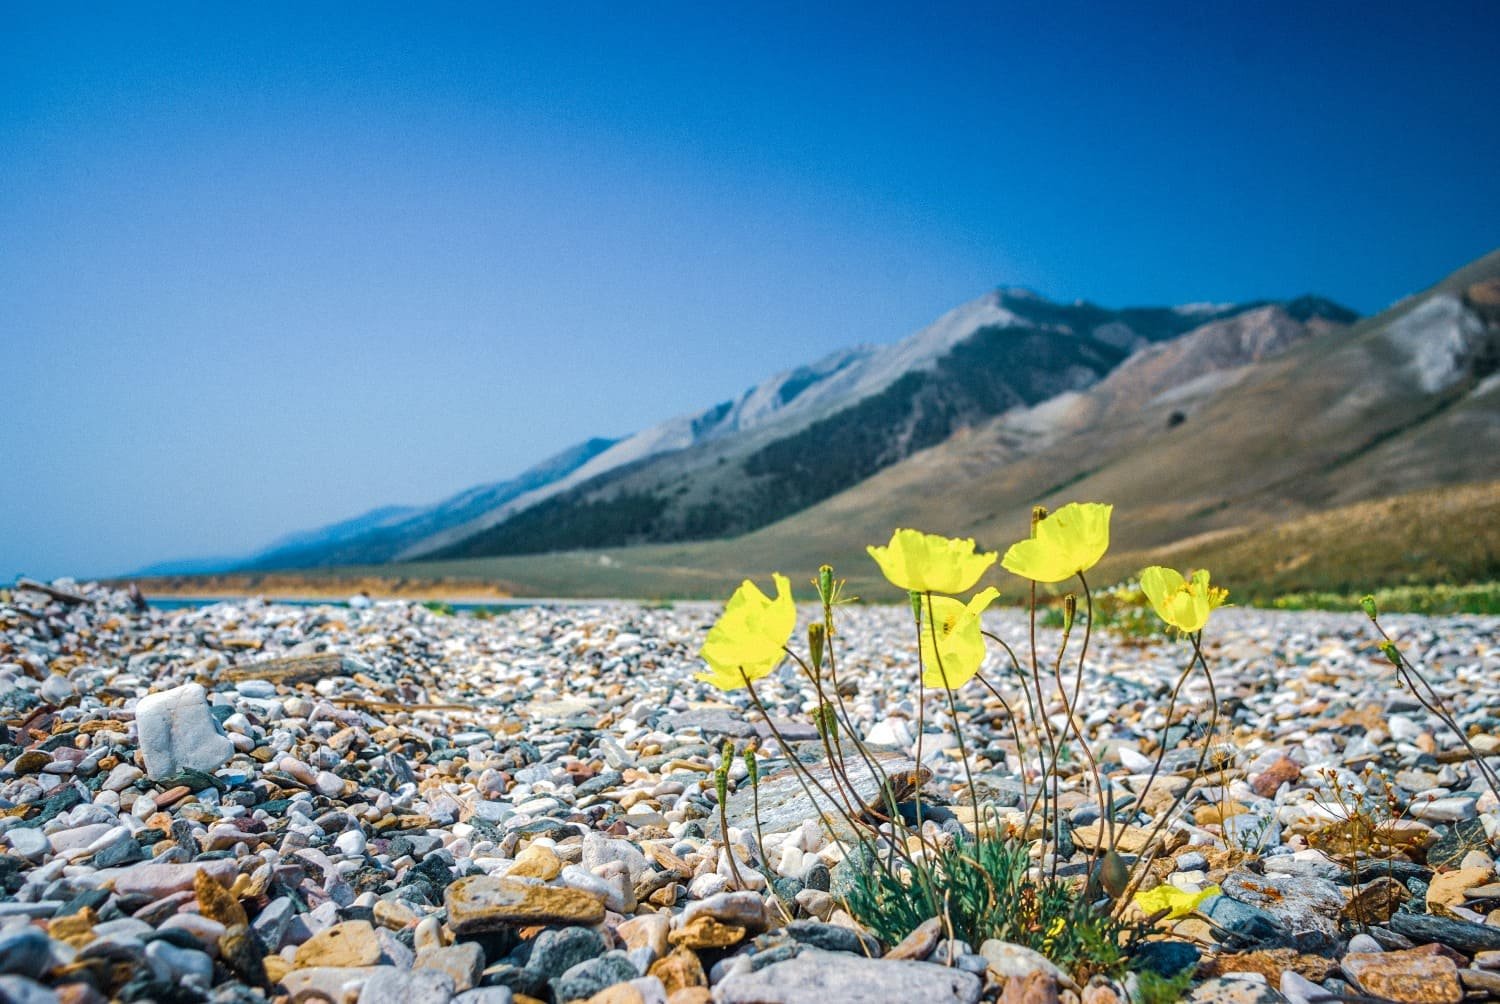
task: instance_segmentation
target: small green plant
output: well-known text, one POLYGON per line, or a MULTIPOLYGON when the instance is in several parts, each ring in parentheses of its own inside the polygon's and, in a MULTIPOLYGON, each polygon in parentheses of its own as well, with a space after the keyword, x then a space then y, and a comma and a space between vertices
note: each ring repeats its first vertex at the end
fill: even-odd
POLYGON ((456 612, 454 607, 450 604, 445 602, 432 600, 434 601, 425 601, 420 605, 429 611, 439 616, 453 617, 456 612))
POLYGON ((1136 973, 1136 995, 1132 997, 1133 1004, 1175 1004, 1187 998, 1187 992, 1195 974, 1195 967, 1189 967, 1169 978, 1149 970, 1141 970, 1136 973))

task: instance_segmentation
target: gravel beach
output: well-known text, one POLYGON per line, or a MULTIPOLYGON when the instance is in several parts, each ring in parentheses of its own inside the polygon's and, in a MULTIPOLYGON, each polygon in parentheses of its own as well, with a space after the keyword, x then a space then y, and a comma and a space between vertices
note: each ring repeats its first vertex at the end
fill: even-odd
MULTIPOLYGON (((712 604, 534 606, 479 620, 394 601, 294 607, 251 600, 169 612, 142 608, 125 592, 60 581, 49 592, 15 589, 0 609, 0 1004, 64 1001, 600 1002, 799 1002, 1024 1000, 1125 1001, 1132 985, 1070 986, 1014 945, 948 943, 932 928, 897 946, 879 944, 841 908, 853 862, 777 770, 785 763, 742 691, 728 697, 695 680, 697 648, 720 609, 712 604), (743 763, 731 770, 729 853, 720 837, 713 773, 723 739, 761 744, 764 856, 757 851, 743 763)), ((1500 1000, 1500 809, 1459 740, 1398 686, 1362 615, 1221 609, 1205 633, 1222 719, 1211 753, 1219 769, 1186 798, 1150 874, 1186 892, 1221 887, 1194 915, 1158 924, 1159 954, 1196 965, 1195 1001, 1500 1000), (1349 857, 1346 806, 1355 793, 1387 813, 1379 865, 1349 857)), ((1154 797, 1133 805, 1160 739, 1167 693, 1189 654, 1184 643, 1094 633, 1084 678, 1083 727, 1112 784, 1126 851, 1191 776, 1210 715, 1201 675, 1188 681, 1154 797)), ((867 739, 895 764, 917 754, 915 639, 906 607, 849 606, 839 609, 840 682, 867 739)), ((1500 619, 1387 616, 1382 622, 1448 701, 1471 744, 1500 769, 1500 619)), ((1029 778, 999 701, 975 683, 958 693, 972 769, 983 802, 1018 824, 1029 778)), ((934 830, 961 828, 975 820, 945 700, 929 690, 921 749, 934 830)), ((788 666, 756 685, 785 737, 814 758, 813 688, 788 666)), ((1082 762, 1063 762, 1061 790, 1077 867, 1103 829, 1082 762)), ((1025 613, 994 609, 984 623, 1019 651, 1028 643, 1025 613)), ((1019 707, 1025 703, 994 654, 986 672, 1019 707)))

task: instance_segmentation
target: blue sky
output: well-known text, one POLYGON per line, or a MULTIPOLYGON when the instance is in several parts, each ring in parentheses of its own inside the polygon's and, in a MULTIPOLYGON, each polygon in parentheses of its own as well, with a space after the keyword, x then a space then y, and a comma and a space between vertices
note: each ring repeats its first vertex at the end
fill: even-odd
POLYGON ((726 398, 768 375, 856 341, 893 341, 996 284, 1115 305, 1290 296, 1313 290, 1370 313, 1493 248, 1500 233, 1500 136, 1492 127, 1500 5, 1196 4, 959 6, 591 5, 359 5, 7 6, 0 16, 0 378, 7 420, 0 444, 0 582, 14 575, 105 574, 177 556, 242 553, 283 534, 391 502, 423 502, 517 470, 589 435, 618 435, 726 398))

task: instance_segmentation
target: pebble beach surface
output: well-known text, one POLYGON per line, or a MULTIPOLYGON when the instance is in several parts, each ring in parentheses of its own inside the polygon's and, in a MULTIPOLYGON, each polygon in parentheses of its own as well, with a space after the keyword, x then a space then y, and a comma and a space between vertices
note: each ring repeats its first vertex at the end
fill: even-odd
MULTIPOLYGON (((246 601, 168 612, 142 608, 123 591, 61 583, 0 596, 0 1003, 70 1001, 570 1002, 833 1002, 1126 1001, 1132 984, 1075 986, 1018 945, 949 943, 928 924, 898 946, 880 944, 841 908, 853 861, 794 796, 776 799, 778 750, 742 692, 726 696, 691 678, 716 605, 528 607, 481 620, 394 601, 306 607, 246 601), (729 856, 721 839, 712 773, 723 739, 761 743, 764 857, 757 853, 743 763, 731 770, 729 856)), ((1222 891, 1184 919, 1161 922, 1154 956, 1196 966, 1195 1001, 1500 1000, 1500 809, 1466 752, 1394 679, 1361 615, 1223 609, 1206 632, 1223 722, 1212 747, 1219 771, 1189 794, 1146 883, 1222 891), (1379 867, 1353 860, 1335 781, 1387 810, 1379 867)), ((1189 654, 1183 643, 1094 634, 1084 679, 1083 725, 1117 796, 1120 849, 1147 831, 1196 766, 1209 698, 1200 676, 1183 689, 1181 724, 1167 732, 1166 782, 1133 806, 1161 738, 1166 694, 1189 654)), ((839 609, 840 683, 867 739, 893 759, 915 757, 918 722, 913 632, 904 606, 839 609)), ((1474 747, 1500 769, 1500 619, 1391 617, 1382 622, 1446 697, 1474 747)), ((1028 780, 1000 702, 974 683, 958 697, 980 799, 1016 821, 1028 780)), ((945 701, 929 690, 921 747, 934 830, 961 828, 975 819, 945 701)), ((813 688, 785 667, 756 686, 788 741, 812 741, 813 688)), ((1077 866, 1103 829, 1083 764, 1063 763, 1062 797, 1077 866)), ((1025 651, 1025 613, 1006 609, 986 614, 986 627, 1025 651)))

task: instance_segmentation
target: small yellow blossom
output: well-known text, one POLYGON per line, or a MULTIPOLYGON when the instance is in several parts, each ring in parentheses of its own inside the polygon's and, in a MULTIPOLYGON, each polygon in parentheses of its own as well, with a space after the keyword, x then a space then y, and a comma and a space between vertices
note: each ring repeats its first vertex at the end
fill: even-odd
POLYGON ((923 664, 923 682, 925 686, 956 689, 968 682, 978 671, 985 656, 985 647, 981 629, 980 615, 1000 595, 997 589, 990 587, 977 594, 966 604, 946 596, 931 596, 932 618, 928 620, 924 602, 924 620, 921 636, 921 649, 923 664))
POLYGON ((886 547, 867 547, 869 554, 880 566, 885 577, 896 586, 909 591, 952 594, 966 591, 974 586, 982 575, 997 559, 996 552, 976 553, 974 539, 955 539, 908 529, 897 529, 886 547))
POLYGON ((1142 571, 1140 577, 1141 587, 1157 613, 1167 624, 1186 634, 1200 631, 1206 623, 1211 612, 1224 603, 1228 595, 1228 590, 1209 586, 1209 571, 1197 569, 1187 581, 1177 570, 1160 566, 1151 566, 1142 571))
POLYGON ((1182 890, 1168 884, 1162 884, 1148 891, 1139 892, 1133 897, 1133 901, 1148 917, 1165 909, 1170 911, 1167 915, 1167 919, 1179 919, 1188 915, 1206 900, 1221 894, 1221 889, 1217 884, 1195 893, 1182 890))
POLYGON ((1034 523, 1031 537, 1010 546, 1002 560, 1002 566, 1021 577, 1044 583, 1060 582, 1088 569, 1098 562, 1109 546, 1109 526, 1113 505, 1095 503, 1070 503, 1034 523))
POLYGON ((785 646, 794 628, 797 616, 788 578, 776 572, 773 576, 777 594, 774 600, 770 599, 750 580, 745 580, 729 600, 723 613, 710 631, 699 653, 712 672, 695 674, 695 678, 726 691, 739 688, 770 673, 783 658, 785 646))

